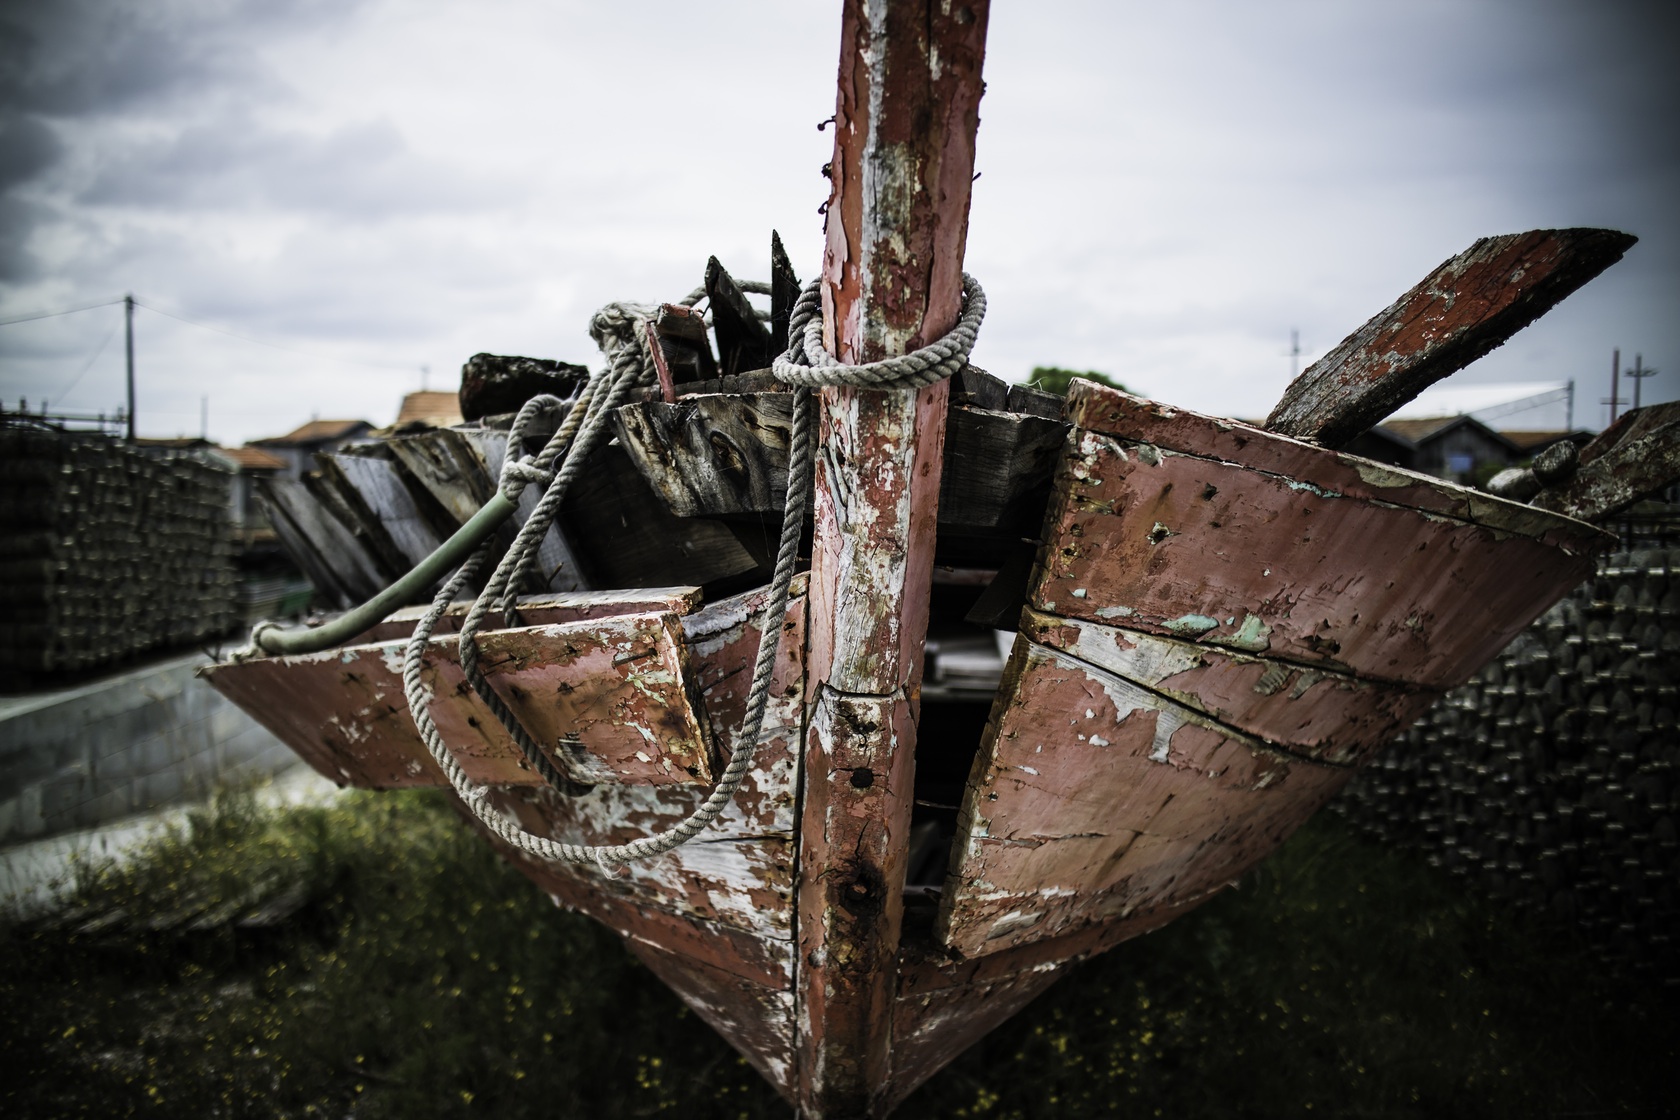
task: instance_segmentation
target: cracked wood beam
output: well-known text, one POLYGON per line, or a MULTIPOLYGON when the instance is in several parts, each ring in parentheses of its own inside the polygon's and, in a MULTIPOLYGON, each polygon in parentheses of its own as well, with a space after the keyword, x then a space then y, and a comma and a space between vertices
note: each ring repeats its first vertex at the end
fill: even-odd
POLYGON ((1615 230, 1575 228, 1535 231, 1479 239, 1470 248, 1447 261, 1295 379, 1265 422, 1269 431, 1340 448, 1393 413, 1431 385, 1487 354, 1620 259, 1637 238, 1615 230))
MULTIPOLYGON (((805 754, 798 902, 798 1106, 807 1119, 878 1116, 888 1107, 892 1016, 914 772, 915 725, 927 618, 949 385, 944 382, 915 392, 828 388, 820 393, 812 591, 810 727, 805 754)), ((835 153, 822 279, 827 346, 844 362, 856 364, 907 352, 943 336, 958 319, 988 3, 929 0, 846 0, 843 11, 835 153)))
POLYGON ((1626 412, 1581 451, 1579 468, 1570 479, 1532 499, 1534 506, 1587 521, 1603 521, 1644 497, 1673 484, 1680 475, 1680 402, 1669 402, 1626 412))

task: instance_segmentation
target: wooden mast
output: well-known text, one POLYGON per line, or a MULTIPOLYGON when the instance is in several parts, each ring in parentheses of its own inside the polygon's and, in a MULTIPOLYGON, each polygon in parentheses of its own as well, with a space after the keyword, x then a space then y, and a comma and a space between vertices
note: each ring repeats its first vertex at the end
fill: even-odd
MULTIPOLYGON (((803 784, 796 968, 798 1105, 807 1118, 875 1116, 884 1111, 914 772, 914 754, 949 386, 945 381, 916 392, 828 388, 820 394, 810 645, 811 690, 803 784)), ((855 364, 904 353, 942 337, 958 320, 988 3, 931 0, 846 0, 843 14, 835 150, 822 281, 828 346, 843 362, 855 364)))

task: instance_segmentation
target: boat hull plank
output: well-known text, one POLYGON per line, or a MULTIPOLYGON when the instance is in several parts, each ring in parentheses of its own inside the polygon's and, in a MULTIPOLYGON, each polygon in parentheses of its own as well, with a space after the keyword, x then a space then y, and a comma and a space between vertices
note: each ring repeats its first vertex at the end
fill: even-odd
POLYGON ((1259 653, 1372 678, 1446 689, 1462 683, 1566 589, 1591 573, 1589 550, 1573 553, 1523 535, 1395 505, 1408 494, 1391 490, 1382 501, 1357 500, 1310 482, 1092 432, 1077 432, 1069 449, 1049 515, 1040 576, 1029 597, 1034 609, 1259 653))
POLYGON ((1572 553, 1595 555, 1615 546, 1615 538, 1588 524, 1546 513, 1530 506, 1440 479, 1274 433, 1235 420, 1212 417, 1076 379, 1066 395, 1066 416, 1075 428, 1242 467, 1292 480, 1306 493, 1308 487, 1347 498, 1393 503, 1501 532, 1525 535, 1572 553))
POLYGON ((790 985, 768 986, 742 978, 693 956, 672 952, 649 943, 631 940, 626 944, 641 961, 755 1068, 760 1075, 791 1102, 794 1091, 795 1054, 793 1048, 794 997, 790 985))
MULTIPOLYGON (((560 903, 588 914, 619 932, 638 955, 785 1094, 793 1094, 795 775, 805 740, 806 576, 796 576, 782 628, 760 747, 747 780, 718 820, 695 840, 654 860, 635 862, 610 875, 593 865, 548 863, 511 848, 485 833, 504 855, 560 903)), ((536 834, 583 843, 619 843, 674 824, 710 791, 694 787, 599 787, 577 797, 542 787, 506 787, 491 791, 493 803, 536 834)), ((767 590, 761 589, 708 606, 683 619, 693 684, 723 752, 731 749, 744 721, 767 590)))
POLYGON ((1211 896, 1273 850, 1351 777, 1353 770, 1291 757, 1094 666, 1019 637, 965 794, 936 931, 943 943, 960 954, 975 956, 1155 908, 1178 906, 1211 896))
POLYGON ((1315 668, 1204 644, 1029 610, 1022 611, 1020 630, 1037 643, 1075 656, 1294 754, 1335 763, 1359 763, 1391 742, 1397 730, 1420 718, 1443 695, 1439 690, 1363 679, 1323 667, 1315 668))
MULTIPOLYGON (((516 624, 526 626, 559 624, 629 614, 665 611, 686 617, 699 606, 702 598, 700 588, 683 586, 610 591, 547 592, 520 596, 515 604, 516 624)), ((417 624, 431 609, 430 605, 401 608, 357 637, 352 644, 370 644, 409 638, 417 624)), ((458 632, 472 606, 472 600, 458 600, 449 605, 435 623, 434 636, 458 632)))
POLYGON ((891 1101, 895 1105, 981 1038, 1031 1002, 1065 973, 1065 966, 1058 963, 1037 966, 1002 977, 899 996, 893 1007, 891 1101))
MULTIPOLYGON (((480 637, 481 663, 491 685, 566 775, 579 783, 696 784, 711 781, 712 763, 708 734, 693 704, 679 621, 667 611, 489 632, 480 637)), ((405 641, 399 640, 286 657, 254 659, 208 669, 209 682, 260 721, 329 779, 365 788, 394 788, 443 784, 444 778, 419 737, 406 706, 401 674, 405 641)), ((486 784, 539 783, 518 748, 461 674, 453 634, 431 641, 423 674, 434 694, 430 712, 469 779, 486 784)))

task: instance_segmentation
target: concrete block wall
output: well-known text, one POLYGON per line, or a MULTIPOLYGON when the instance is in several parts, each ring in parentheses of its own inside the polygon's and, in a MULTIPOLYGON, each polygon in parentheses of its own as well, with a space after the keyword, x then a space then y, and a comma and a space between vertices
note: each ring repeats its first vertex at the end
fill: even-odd
POLYGON ((196 652, 67 689, 0 699, 0 846, 89 827, 205 796, 219 783, 237 783, 282 772, 299 761, 287 747, 194 675, 207 658, 196 652))

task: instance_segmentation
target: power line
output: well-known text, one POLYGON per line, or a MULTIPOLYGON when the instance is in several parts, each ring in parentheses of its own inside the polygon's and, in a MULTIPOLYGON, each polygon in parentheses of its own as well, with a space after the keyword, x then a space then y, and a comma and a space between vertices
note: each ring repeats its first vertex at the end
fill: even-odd
POLYGON ((90 357, 66 388, 59 392, 54 399, 61 400, 67 398, 103 352, 115 332, 117 324, 112 324, 99 344, 90 357))
POLYGON ((79 306, 57 311, 41 313, 5 319, 0 319, 0 326, 7 326, 69 315, 105 307, 118 305, 122 303, 121 298, 102 302, 79 306))

